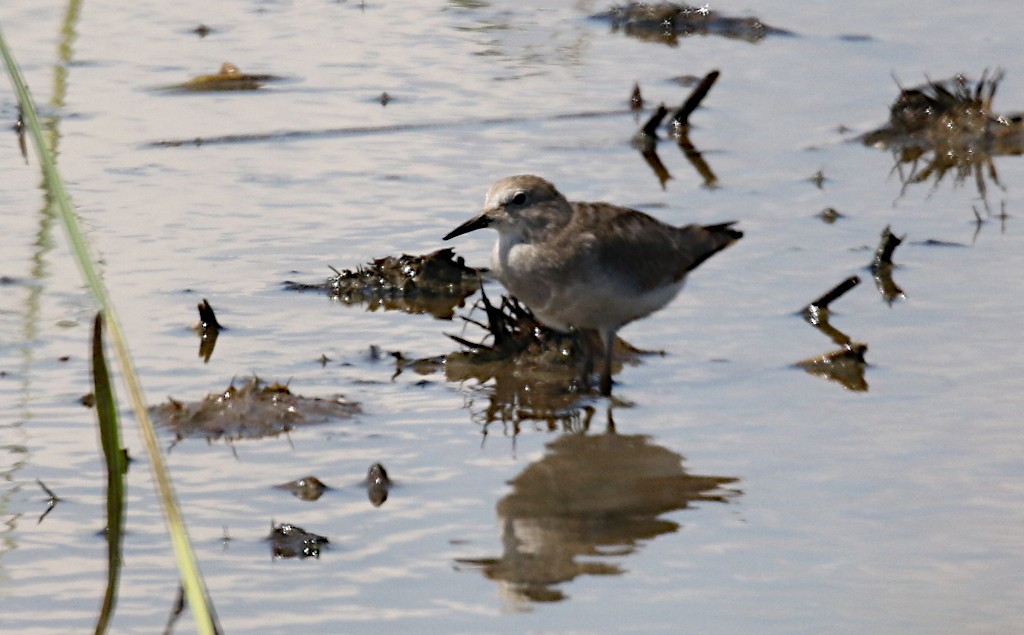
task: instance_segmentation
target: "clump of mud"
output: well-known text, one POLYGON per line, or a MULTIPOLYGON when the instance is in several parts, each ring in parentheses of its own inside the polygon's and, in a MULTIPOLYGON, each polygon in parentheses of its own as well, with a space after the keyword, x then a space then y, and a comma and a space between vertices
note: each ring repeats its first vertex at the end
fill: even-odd
POLYGON ((279 383, 267 384, 254 375, 237 388, 234 381, 223 391, 209 394, 198 402, 188 403, 169 398, 168 402, 151 408, 150 413, 156 422, 172 430, 178 439, 196 437, 217 440, 257 439, 287 432, 298 426, 322 423, 332 420, 350 418, 361 411, 360 405, 339 395, 329 398, 305 397, 292 393, 288 386, 279 383))
POLYGON ((455 257, 453 248, 446 248, 424 255, 412 255, 390 256, 374 260, 353 270, 335 271, 336 275, 319 284, 308 284, 285 282, 286 289, 298 291, 324 291, 332 299, 348 305, 363 304, 370 310, 396 310, 414 314, 427 313, 442 319, 452 319, 455 308, 462 305, 464 299, 479 289, 480 271, 467 266, 462 257, 455 257))
POLYGON ((642 2, 630 2, 623 5, 614 5, 604 12, 596 14, 590 17, 610 22, 613 32, 621 30, 625 35, 644 40, 659 42, 674 46, 678 44, 678 38, 696 35, 714 35, 756 43, 768 35, 792 35, 788 31, 767 25, 756 17, 737 17, 727 16, 710 9, 705 5, 697 7, 666 2, 650 4, 642 2))

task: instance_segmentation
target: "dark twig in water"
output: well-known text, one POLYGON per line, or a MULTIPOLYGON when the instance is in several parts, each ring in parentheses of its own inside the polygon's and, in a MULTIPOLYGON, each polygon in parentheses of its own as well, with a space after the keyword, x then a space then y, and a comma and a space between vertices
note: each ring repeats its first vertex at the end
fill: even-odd
POLYGON ((198 310, 200 318, 199 326, 204 330, 211 329, 218 330, 224 327, 217 320, 214 310, 205 297, 198 305, 198 310))
POLYGON ((829 291, 810 303, 801 310, 804 315, 815 315, 828 310, 830 304, 846 293, 861 282, 860 277, 855 275, 849 277, 837 285, 829 291))
POLYGON ((644 101, 638 83, 634 83, 633 89, 631 93, 630 102, 630 106, 632 110, 642 110, 644 101))
POLYGON ((671 125, 676 132, 689 127, 688 117, 698 106, 708 93, 718 78, 720 74, 719 70, 714 70, 706 75, 674 114, 671 121, 671 125))
POLYGON ((876 272, 884 266, 892 266, 892 255, 897 246, 901 244, 906 236, 898 237, 892 233, 889 226, 886 226, 881 235, 881 241, 875 253, 871 266, 872 271, 876 272))
POLYGON ((212 355, 219 335, 220 330, 224 328, 219 323, 212 307, 204 297, 202 302, 198 304, 198 308, 200 319, 194 328, 201 341, 200 340, 199 356, 207 363, 212 355))
POLYGON ((667 107, 663 104, 659 104, 659 106, 643 126, 637 134, 652 138, 656 138, 656 133, 657 129, 661 124, 668 112, 667 107))
POLYGON ((881 240, 870 267, 878 290, 887 304, 892 305, 894 301, 905 297, 903 290, 896 284, 892 277, 893 268, 892 255, 896 247, 903 242, 906 236, 898 237, 891 233, 890 227, 886 226, 881 235, 881 240))

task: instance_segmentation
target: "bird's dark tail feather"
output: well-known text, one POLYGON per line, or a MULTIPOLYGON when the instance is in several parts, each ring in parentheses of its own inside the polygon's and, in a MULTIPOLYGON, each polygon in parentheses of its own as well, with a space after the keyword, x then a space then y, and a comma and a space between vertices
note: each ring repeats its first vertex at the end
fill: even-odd
POLYGON ((691 230, 701 233, 704 240, 704 250, 698 254, 690 267, 690 271, 712 256, 743 237, 743 232, 733 228, 736 221, 731 221, 712 225, 700 226, 690 226, 691 230))

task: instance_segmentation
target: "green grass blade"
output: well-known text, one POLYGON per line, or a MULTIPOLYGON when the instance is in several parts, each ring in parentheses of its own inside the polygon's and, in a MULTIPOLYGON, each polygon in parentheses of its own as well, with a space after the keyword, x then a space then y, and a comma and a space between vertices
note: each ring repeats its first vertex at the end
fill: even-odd
POLYGON ((116 405, 104 354, 102 334, 103 321, 102 313, 97 313, 94 323, 92 346, 92 360, 95 406, 99 423, 101 443, 107 467, 107 513, 106 536, 108 544, 108 575, 107 588, 95 631, 96 635, 106 632, 114 612, 121 567, 124 508, 124 476, 127 466, 126 456, 121 444, 120 429, 116 405))
POLYGON ((23 111, 25 129, 32 139, 43 173, 46 187, 55 204, 76 261, 91 292, 104 314, 111 341, 117 353, 129 396, 135 413, 163 509, 186 597, 199 633, 212 634, 218 632, 215 615, 188 536, 154 427, 148 413, 147 406, 120 324, 102 281, 95 268, 50 150, 45 144, 33 101, 19 69, 0 29, 0 50, 23 111))

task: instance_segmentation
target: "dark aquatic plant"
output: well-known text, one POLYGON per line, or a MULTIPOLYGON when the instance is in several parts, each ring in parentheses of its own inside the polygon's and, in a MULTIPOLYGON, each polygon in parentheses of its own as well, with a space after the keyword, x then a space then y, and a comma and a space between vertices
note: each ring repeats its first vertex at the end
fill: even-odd
POLYGON ((993 110, 993 100, 1004 75, 1001 70, 989 75, 986 71, 976 83, 961 74, 944 81, 928 81, 924 85, 902 89, 890 108, 889 120, 884 126, 858 137, 862 144, 891 151, 895 160, 894 171, 898 172, 903 186, 902 195, 910 185, 933 180, 935 188, 949 173, 956 186, 972 179, 983 200, 987 200, 987 180, 1002 188, 993 160, 997 156, 1024 154, 1024 117, 1021 113, 999 114, 993 110))

